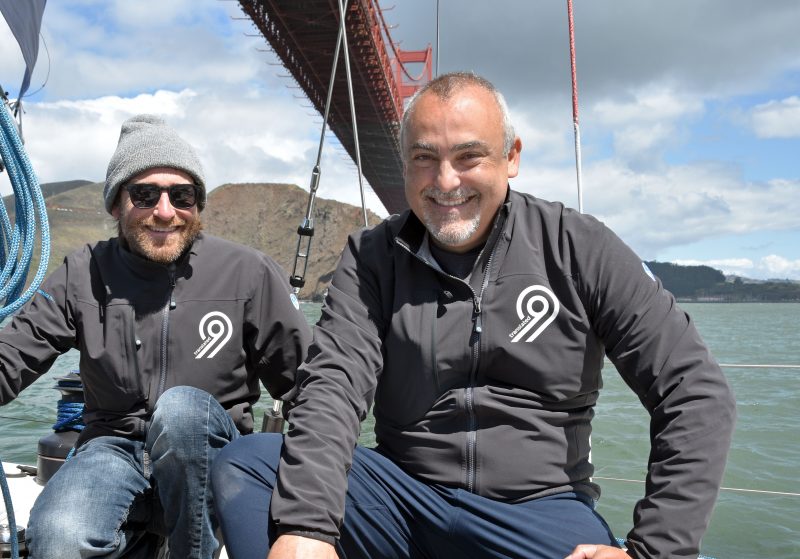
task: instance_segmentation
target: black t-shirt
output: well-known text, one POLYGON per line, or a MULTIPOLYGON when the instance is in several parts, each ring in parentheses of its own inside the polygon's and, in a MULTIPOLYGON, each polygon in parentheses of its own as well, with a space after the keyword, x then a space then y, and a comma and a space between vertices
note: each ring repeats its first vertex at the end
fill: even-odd
POLYGON ((441 268, 446 273, 464 280, 468 279, 473 269, 476 260, 483 249, 483 244, 465 253, 457 253, 448 251, 439 247, 432 242, 429 245, 431 253, 441 268))

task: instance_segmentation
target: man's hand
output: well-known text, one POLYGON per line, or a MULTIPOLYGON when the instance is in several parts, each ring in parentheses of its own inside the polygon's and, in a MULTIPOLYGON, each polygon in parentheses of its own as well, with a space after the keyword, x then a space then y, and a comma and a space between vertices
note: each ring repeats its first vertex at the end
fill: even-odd
POLYGON ((630 559, 630 556, 621 549, 609 546, 599 545, 590 545, 584 544, 576 547, 566 559, 630 559))
POLYGON ((267 559, 338 559, 334 546, 325 542, 305 537, 285 534, 278 537, 271 549, 267 559))

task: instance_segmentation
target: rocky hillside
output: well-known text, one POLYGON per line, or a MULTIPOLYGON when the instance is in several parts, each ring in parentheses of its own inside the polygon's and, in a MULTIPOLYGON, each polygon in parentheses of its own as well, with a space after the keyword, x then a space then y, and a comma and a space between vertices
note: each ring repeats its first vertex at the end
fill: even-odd
MULTIPOLYGON (((209 233, 251 246, 273 257, 290 275, 293 269, 298 237, 296 231, 305 216, 309 194, 298 186, 287 184, 225 184, 210 192, 208 205, 203 213, 205 228, 209 233)), ((300 294, 302 298, 318 298, 323 295, 329 283, 348 235, 364 226, 361 208, 339 202, 317 198, 314 207, 314 220, 315 234, 312 240, 305 287, 300 294)), ((371 225, 377 224, 381 218, 369 211, 368 218, 371 225)), ((302 273, 302 260, 299 265, 298 273, 302 273)))
MULTIPOLYGON (((309 194, 294 184, 227 184, 210 191, 207 206, 202 215, 206 231, 253 247, 270 255, 290 274, 293 269, 297 240, 296 230, 305 215, 309 194)), ((84 181, 70 181, 41 186, 46 198, 51 235, 51 250, 48 274, 54 270, 68 253, 85 243, 116 236, 116 223, 104 210, 102 196, 103 184, 84 181)), ((301 298, 320 298, 327 287, 348 234, 363 226, 361 208, 334 201, 316 198, 314 215, 315 235, 312 242, 305 287, 300 294, 301 298)), ((13 199, 7 196, 4 200, 13 220, 13 199)), ((369 212, 370 225, 376 224, 381 220, 376 214, 369 212)), ((33 271, 39 262, 33 262, 31 268, 33 271)))

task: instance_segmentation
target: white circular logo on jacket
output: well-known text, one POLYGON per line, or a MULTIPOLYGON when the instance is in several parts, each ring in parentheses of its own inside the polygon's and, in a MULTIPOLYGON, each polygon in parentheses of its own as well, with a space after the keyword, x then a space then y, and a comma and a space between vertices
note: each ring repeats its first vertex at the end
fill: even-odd
POLYGON ((509 335, 512 343, 523 341, 528 342, 533 342, 549 324, 553 322, 560 309, 560 304, 552 291, 542 285, 535 285, 525 288, 519 295, 516 302, 516 311, 521 322, 509 335), (528 336, 532 329, 534 331, 528 336))
POLYGON ((212 311, 203 316, 199 324, 199 334, 203 341, 194 353, 196 359, 200 359, 204 357, 212 359, 218 352, 231 338, 233 329, 231 320, 223 313, 218 311, 212 311))

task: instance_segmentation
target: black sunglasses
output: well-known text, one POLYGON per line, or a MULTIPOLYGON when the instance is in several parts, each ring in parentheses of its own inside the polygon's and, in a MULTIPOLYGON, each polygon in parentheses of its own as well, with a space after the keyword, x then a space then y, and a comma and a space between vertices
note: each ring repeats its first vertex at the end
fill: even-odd
POLYGON ((132 203, 136 208, 143 209, 149 209, 155 207, 158 203, 162 191, 167 191, 170 202, 175 209, 188 209, 196 206, 198 195, 198 187, 193 184, 180 184, 163 187, 158 185, 145 183, 132 183, 125 186, 125 188, 129 194, 132 203))

